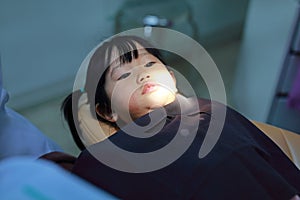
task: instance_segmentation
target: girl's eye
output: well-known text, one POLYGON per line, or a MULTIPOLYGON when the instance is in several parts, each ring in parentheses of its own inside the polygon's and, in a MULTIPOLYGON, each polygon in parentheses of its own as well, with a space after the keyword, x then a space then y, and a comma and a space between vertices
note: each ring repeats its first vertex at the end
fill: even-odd
POLYGON ((156 63, 157 62, 152 62, 154 61, 150 62, 149 62, 145 65, 143 66, 147 67, 150 67, 156 63))
POLYGON ((125 73, 121 75, 117 80, 121 80, 126 78, 132 73, 125 73))

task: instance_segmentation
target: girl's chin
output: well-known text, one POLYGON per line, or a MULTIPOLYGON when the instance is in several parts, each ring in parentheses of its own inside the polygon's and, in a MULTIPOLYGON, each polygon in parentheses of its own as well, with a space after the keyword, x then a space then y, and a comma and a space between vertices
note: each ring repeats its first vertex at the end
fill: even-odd
POLYGON ((147 96, 145 100, 145 104, 149 106, 146 107, 148 107, 153 110, 153 109, 157 108, 162 107, 173 102, 175 99, 175 95, 170 93, 166 95, 166 94, 164 95, 152 93, 151 95, 147 96))
POLYGON ((166 89, 161 89, 153 92, 142 95, 135 95, 133 96, 135 97, 130 99, 130 109, 132 115, 134 113, 139 116, 146 114, 151 111, 158 108, 162 107, 171 103, 175 100, 176 96, 176 94, 166 89))

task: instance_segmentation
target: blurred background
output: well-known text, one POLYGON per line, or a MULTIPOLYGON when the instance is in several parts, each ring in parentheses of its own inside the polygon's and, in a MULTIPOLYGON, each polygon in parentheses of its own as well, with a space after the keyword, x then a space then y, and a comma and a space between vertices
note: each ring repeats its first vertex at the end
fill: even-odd
MULTIPOLYGON (((0 51, 3 74, 4 87, 8 90, 10 97, 8 105, 25 116, 43 132, 58 143, 65 151, 74 155, 78 155, 79 151, 72 139, 67 126, 62 118, 60 107, 63 100, 72 90, 76 73, 81 63, 90 50, 104 39, 117 33, 133 28, 146 27, 150 28, 154 26, 170 28, 181 32, 191 37, 200 43, 208 52, 218 67, 223 79, 226 91, 228 104, 250 119, 269 123, 295 132, 300 133, 300 111, 288 106, 287 101, 291 89, 296 82, 296 73, 299 68, 300 40, 299 1, 295 0, 156 0, 149 1, 143 0, 71 0, 62 1, 58 0, 47 1, 29 0, 25 1, 9 0, 0 0, 0 51)), ((185 72, 190 74, 198 93, 206 98, 207 92, 203 90, 201 81, 192 76, 193 72, 185 72)), ((170 61, 176 63, 182 61, 176 60, 170 61)))

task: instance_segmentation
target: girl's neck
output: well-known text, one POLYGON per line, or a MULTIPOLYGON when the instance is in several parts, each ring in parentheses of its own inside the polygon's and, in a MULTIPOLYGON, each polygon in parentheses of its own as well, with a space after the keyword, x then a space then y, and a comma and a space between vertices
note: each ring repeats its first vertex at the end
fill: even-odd
POLYGON ((183 95, 178 93, 176 96, 176 98, 173 102, 169 104, 164 107, 169 115, 186 114, 193 112, 195 112, 196 109, 197 111, 197 106, 194 105, 198 105, 197 100, 196 98, 190 98, 186 97, 183 95))

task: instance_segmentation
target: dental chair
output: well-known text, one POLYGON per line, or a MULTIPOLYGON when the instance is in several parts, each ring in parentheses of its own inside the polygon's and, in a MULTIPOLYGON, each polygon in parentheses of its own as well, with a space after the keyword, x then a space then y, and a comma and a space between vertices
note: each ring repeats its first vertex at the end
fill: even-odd
POLYGON ((265 123, 254 121, 252 121, 256 126, 270 138, 273 142, 277 144, 280 148, 299 169, 300 169, 300 134, 295 133, 287 130, 270 125, 265 123))

